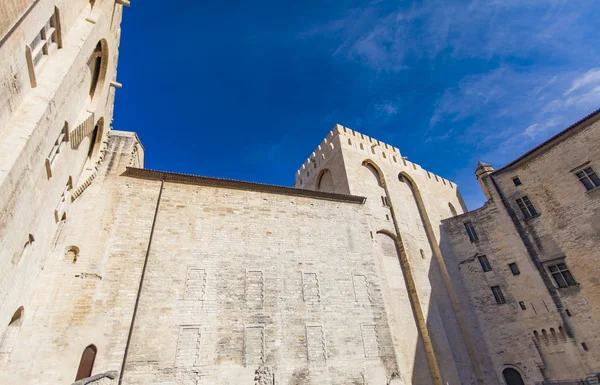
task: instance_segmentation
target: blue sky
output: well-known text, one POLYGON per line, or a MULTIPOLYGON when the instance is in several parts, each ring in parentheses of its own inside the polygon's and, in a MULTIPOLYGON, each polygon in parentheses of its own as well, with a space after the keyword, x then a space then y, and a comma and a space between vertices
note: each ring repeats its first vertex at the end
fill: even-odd
POLYGON ((169 6, 164 0, 142 0, 125 9, 117 79, 125 85, 117 93, 113 129, 137 131, 146 149, 146 168, 285 185, 293 184, 295 172, 336 122, 400 148, 404 156, 435 173, 457 182, 470 210, 485 202, 473 174, 478 159, 500 167, 600 106, 600 8, 595 0, 527 0, 331 1, 327 0, 295 2, 268 1, 216 2, 183 0, 169 6))

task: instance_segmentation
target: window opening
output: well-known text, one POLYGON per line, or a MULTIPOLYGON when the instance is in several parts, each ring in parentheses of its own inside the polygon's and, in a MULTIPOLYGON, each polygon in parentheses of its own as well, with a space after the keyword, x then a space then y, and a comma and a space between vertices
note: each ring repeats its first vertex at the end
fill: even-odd
POLYGON ((93 345, 89 345, 89 346, 85 348, 81 358, 80 362, 76 376, 75 381, 90 377, 92 373, 94 363, 97 352, 97 348, 93 345))
POLYGON ((520 275, 520 271, 518 265, 515 263, 511 263, 510 262, 509 267, 513 275, 520 275))
POLYGON ((505 304, 506 302, 505 298, 501 289, 500 286, 495 286, 491 287, 492 292, 497 303, 498 304, 505 304))
POLYGON ((520 301, 519 304, 522 310, 526 310, 526 306, 524 302, 522 301, 520 301))
POLYGON ((512 179, 515 186, 519 186, 522 185, 522 182, 521 182, 519 177, 515 177, 512 179))
POLYGON ((473 223, 469 221, 464 223, 465 228, 471 242, 475 242, 478 241, 478 237, 476 232, 472 224, 473 223))
POLYGON ((487 272, 492 271, 492 268, 487 257, 488 256, 483 255, 482 256, 478 256, 478 259, 483 271, 483 272, 487 272))
POLYGON ((554 279, 559 288, 565 288, 569 286, 576 286, 577 283, 567 267, 565 263, 557 263, 559 264, 547 266, 554 279))
POLYGON ((516 201, 520 209, 523 214, 524 218, 530 218, 538 215, 538 213, 532 204, 527 196, 523 196, 522 198, 518 198, 516 201))
POLYGON ((579 179, 581 183, 585 186, 586 190, 588 191, 600 186, 600 179, 595 172, 590 166, 584 169, 575 173, 579 179))

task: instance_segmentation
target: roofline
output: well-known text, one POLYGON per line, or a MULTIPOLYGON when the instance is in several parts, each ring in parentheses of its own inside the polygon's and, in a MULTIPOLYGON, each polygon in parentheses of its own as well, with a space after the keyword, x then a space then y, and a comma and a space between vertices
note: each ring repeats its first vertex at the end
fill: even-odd
POLYGON ((588 126, 600 120, 600 109, 598 109, 574 123, 565 129, 553 136, 503 167, 495 171, 493 174, 498 174, 507 171, 522 162, 534 156, 534 153, 547 150, 562 141, 565 140, 572 135, 588 126))
POLYGON ((270 193, 291 196, 307 197, 325 200, 356 204, 365 204, 366 197, 359 196, 340 194, 294 188, 283 186, 258 183, 227 179, 193 175, 144 169, 132 167, 127 167, 124 176, 149 180, 159 180, 168 182, 204 186, 239 190, 270 193))

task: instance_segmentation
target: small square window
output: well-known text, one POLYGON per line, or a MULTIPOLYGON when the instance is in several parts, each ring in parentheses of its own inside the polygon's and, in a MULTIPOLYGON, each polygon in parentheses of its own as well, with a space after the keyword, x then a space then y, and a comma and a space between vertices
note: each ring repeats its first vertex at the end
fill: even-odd
POLYGON ((487 257, 488 256, 482 255, 484 256, 479 256, 478 259, 482 268, 483 272, 487 272, 492 271, 492 268, 487 257))
POLYGON ((506 302, 505 298, 501 289, 500 286, 495 286, 491 287, 492 292, 497 303, 498 304, 505 304, 506 302))
POLYGON ((522 300, 521 302, 520 300, 519 305, 522 310, 526 310, 526 306, 524 302, 522 300))
POLYGON ((515 177, 512 179, 515 186, 519 186, 523 184, 522 183, 519 178, 520 177, 515 177))
POLYGON ((572 316, 570 311, 568 310, 570 309, 565 309, 565 314, 566 312, 567 316, 571 317, 572 316))
POLYGON ((584 351, 588 351, 589 349, 586 343, 581 343, 581 345, 584 350, 584 351))
POLYGON ((586 168, 581 170, 575 173, 575 174, 586 189, 588 191, 600 186, 600 179, 595 172, 590 166, 586 168))
POLYGON ((513 275, 520 275, 520 271, 518 265, 515 263, 511 263, 510 262, 509 267, 513 275))

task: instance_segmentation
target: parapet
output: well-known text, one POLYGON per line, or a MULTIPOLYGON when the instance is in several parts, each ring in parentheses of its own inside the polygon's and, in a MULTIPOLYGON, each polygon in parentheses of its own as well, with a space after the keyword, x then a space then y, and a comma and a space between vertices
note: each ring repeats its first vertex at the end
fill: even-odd
POLYGON ((303 182, 309 179, 312 174, 318 167, 318 163, 322 162, 330 157, 333 151, 337 151, 334 144, 334 139, 339 136, 339 144, 343 146, 347 145, 353 147, 357 151, 364 151, 367 156, 378 162, 387 162, 408 168, 416 171, 425 173, 428 178, 449 186, 453 189, 456 185, 446 179, 425 170, 419 165, 409 161, 404 157, 402 157, 400 150, 396 147, 390 145, 346 127, 336 124, 326 137, 312 153, 296 173, 296 186, 302 186, 303 182))

